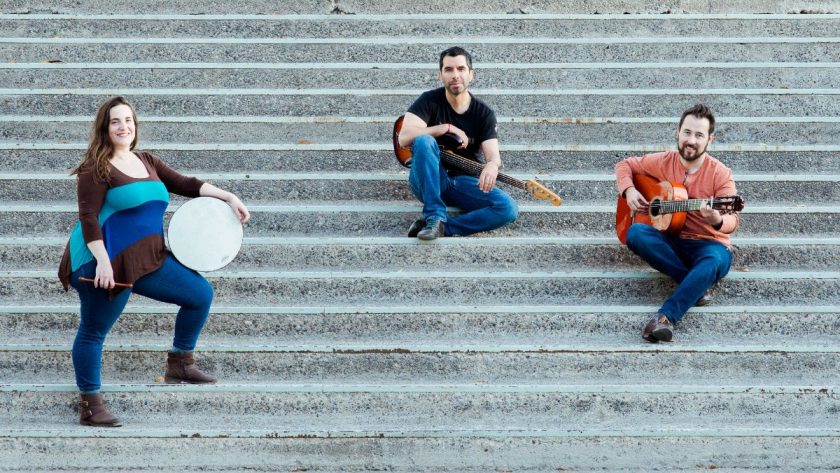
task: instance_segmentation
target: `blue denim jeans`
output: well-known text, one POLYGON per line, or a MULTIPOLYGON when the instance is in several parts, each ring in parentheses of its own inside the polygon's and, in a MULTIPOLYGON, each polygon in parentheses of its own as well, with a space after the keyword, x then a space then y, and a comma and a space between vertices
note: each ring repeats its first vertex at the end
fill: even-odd
POLYGON ((678 285, 674 292, 669 296, 658 311, 663 314, 675 325, 683 316, 715 282, 724 277, 729 271, 732 259, 732 253, 727 247, 715 241, 683 239, 667 235, 648 225, 634 223, 627 232, 627 246, 655 269, 671 277, 678 285))
POLYGON ((479 189, 477 177, 465 175, 450 177, 440 162, 440 150, 436 141, 429 135, 421 135, 416 138, 412 147, 412 155, 411 168, 408 181, 414 194, 423 204, 423 218, 436 217, 445 222, 445 235, 469 235, 479 232, 492 230, 514 221, 518 215, 518 208, 515 200, 496 186, 488 194, 479 189), (447 217, 446 206, 456 207, 464 211, 460 215, 447 217))
POLYGON ((179 350, 190 351, 194 349, 199 335, 207 319, 213 296, 213 289, 207 280, 196 272, 184 266, 170 254, 159 269, 142 277, 133 283, 133 289, 124 289, 111 300, 106 290, 94 287, 92 283, 80 282, 79 277, 95 278, 96 260, 83 265, 71 275, 70 283, 78 292, 81 304, 80 325, 73 344, 72 355, 77 385, 82 393, 86 394, 99 392, 101 385, 100 374, 103 345, 106 336, 121 314, 132 291, 159 301, 176 304, 181 307, 176 317, 173 347, 179 350))

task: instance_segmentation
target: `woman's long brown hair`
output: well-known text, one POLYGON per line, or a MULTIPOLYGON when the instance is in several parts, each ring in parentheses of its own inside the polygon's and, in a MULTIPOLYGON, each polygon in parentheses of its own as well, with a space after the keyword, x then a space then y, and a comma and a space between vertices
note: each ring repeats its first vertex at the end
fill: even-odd
POLYGON ((109 135, 110 111, 114 106, 125 105, 131 109, 135 132, 134 138, 129 149, 134 150, 138 140, 139 126, 134 108, 128 100, 118 95, 108 100, 99 107, 90 134, 90 141, 84 157, 80 163, 71 171, 70 175, 76 175, 91 168, 100 180, 107 181, 110 176, 109 162, 113 155, 114 147, 109 135))

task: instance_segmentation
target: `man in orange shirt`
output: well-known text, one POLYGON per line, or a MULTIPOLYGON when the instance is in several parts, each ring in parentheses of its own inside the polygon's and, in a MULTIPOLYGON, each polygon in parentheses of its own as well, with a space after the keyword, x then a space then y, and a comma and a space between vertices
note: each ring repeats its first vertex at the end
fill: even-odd
MULTIPOLYGON (((684 227, 678 235, 670 236, 644 224, 632 224, 627 233, 627 246, 655 269, 671 277, 679 285, 644 326, 641 337, 650 342, 671 341, 674 327, 692 305, 707 305, 710 300, 706 293, 713 284, 728 273, 732 258, 729 236, 739 226, 739 215, 735 213, 723 215, 708 205, 697 212, 688 212, 684 227)), ((702 199, 736 194, 736 189, 731 170, 707 153, 707 147, 714 139, 715 120, 712 111, 703 104, 698 104, 682 113, 676 134, 678 150, 628 158, 617 163, 615 167, 617 189, 632 211, 647 211, 648 202, 634 186, 632 178, 634 174, 645 174, 658 180, 681 183, 687 190, 689 199, 702 199)))

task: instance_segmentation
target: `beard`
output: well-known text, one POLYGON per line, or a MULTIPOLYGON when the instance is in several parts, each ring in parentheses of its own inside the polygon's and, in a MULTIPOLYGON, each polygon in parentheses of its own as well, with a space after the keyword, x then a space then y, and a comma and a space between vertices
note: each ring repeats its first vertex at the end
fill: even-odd
POLYGON ((691 162, 697 159, 703 155, 706 151, 707 147, 700 149, 696 149, 693 153, 688 149, 686 145, 681 145, 683 146, 678 146, 678 150, 681 157, 686 161, 691 162))
POLYGON ((467 91, 467 85, 463 83, 460 83, 461 87, 457 90, 453 90, 450 86, 449 84, 444 85, 444 87, 448 93, 449 93, 454 96, 457 96, 467 91))

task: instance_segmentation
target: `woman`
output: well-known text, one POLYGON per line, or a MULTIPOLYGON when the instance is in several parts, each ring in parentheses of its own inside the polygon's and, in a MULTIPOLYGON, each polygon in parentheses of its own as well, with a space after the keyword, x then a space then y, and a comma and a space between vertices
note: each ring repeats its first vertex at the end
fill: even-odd
POLYGON ((77 290, 81 303, 80 325, 73 345, 72 356, 77 384, 80 390, 80 423, 84 425, 110 427, 120 426, 119 420, 108 411, 100 393, 100 373, 102 349, 105 337, 122 312, 132 291, 165 302, 179 305, 172 348, 168 355, 165 381, 172 383, 212 383, 216 381, 195 366, 192 353, 208 315, 214 289, 200 274, 183 266, 165 250, 163 234, 163 216, 169 201, 169 192, 189 197, 208 196, 226 201, 244 224, 251 218, 247 208, 235 195, 194 178, 181 175, 147 152, 135 151, 138 125, 133 107, 125 98, 115 97, 104 103, 97 112, 88 148, 83 160, 72 172, 77 178, 79 221, 73 229, 59 269, 59 277, 67 291, 69 284, 77 290), (82 277, 93 279, 93 283, 80 281, 82 277))

